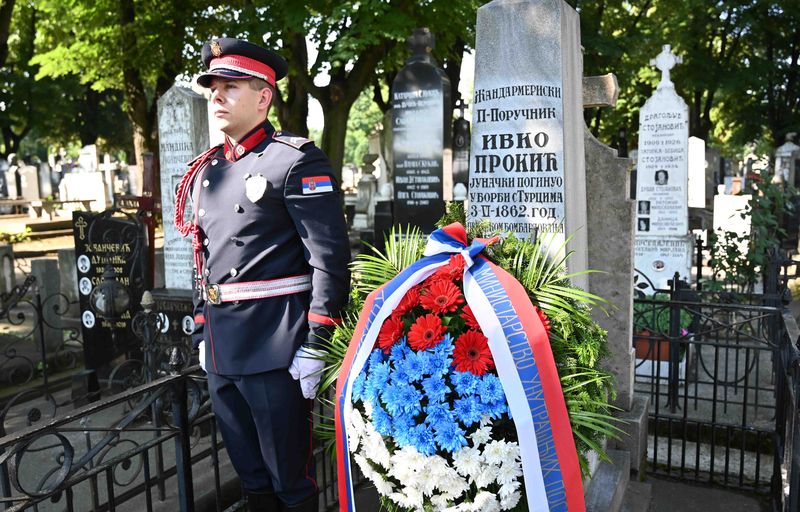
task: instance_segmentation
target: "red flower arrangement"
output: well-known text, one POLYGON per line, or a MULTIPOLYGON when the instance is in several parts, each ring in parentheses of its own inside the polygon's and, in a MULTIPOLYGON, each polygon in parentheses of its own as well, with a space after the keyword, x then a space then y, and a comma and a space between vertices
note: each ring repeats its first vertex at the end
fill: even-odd
POLYGON ((438 280, 431 283, 425 294, 420 296, 420 304, 426 309, 434 313, 450 313, 456 311, 460 305, 464 303, 463 297, 459 288, 451 281, 438 280))
POLYGON ((442 340, 446 329, 439 316, 432 314, 428 314, 419 317, 411 327, 408 334, 408 343, 413 349, 418 351, 432 348, 442 340))
POLYGON ((487 338, 480 332, 474 330, 470 330, 460 336, 456 339, 453 355, 453 360, 457 371, 468 372, 478 375, 482 375, 494 368, 494 362, 489 349, 487 338))
MULTIPOLYGON (((463 256, 454 254, 447 264, 441 267, 421 283, 408 290, 389 318, 385 320, 379 332, 376 344, 387 355, 394 345, 407 333, 409 346, 414 350, 419 351, 430 349, 436 346, 449 330, 454 340, 453 361, 456 370, 481 375, 496 369, 487 341, 470 306, 466 305, 461 285, 465 264, 463 256)), ((535 308, 549 336, 550 323, 543 311, 535 308)))

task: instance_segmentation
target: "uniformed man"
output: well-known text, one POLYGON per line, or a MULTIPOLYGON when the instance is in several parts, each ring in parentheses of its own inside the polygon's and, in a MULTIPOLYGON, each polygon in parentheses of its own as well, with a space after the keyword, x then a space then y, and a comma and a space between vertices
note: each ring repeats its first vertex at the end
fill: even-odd
POLYGON ((222 437, 248 498, 249 510, 317 512, 318 495, 311 449, 311 409, 323 362, 310 356, 316 343, 339 322, 348 294, 350 253, 339 188, 328 159, 310 140, 275 130, 266 119, 275 91, 275 82, 287 74, 287 62, 275 52, 241 40, 224 38, 205 43, 201 59, 207 71, 197 79, 199 85, 209 88, 213 119, 225 135, 225 143, 207 151, 192 162, 178 189, 175 221, 182 233, 192 235, 196 270, 195 331, 193 338, 208 376, 209 392, 222 437), (184 223, 183 213, 186 202, 193 204, 193 219, 184 223))

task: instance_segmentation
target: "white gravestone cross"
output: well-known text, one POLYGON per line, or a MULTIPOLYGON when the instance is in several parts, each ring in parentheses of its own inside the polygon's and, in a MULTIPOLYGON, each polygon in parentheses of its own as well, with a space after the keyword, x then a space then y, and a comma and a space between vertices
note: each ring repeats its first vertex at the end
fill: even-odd
POLYGON ((635 268, 649 278, 656 288, 666 288, 676 271, 685 280, 691 280, 692 237, 688 232, 688 106, 677 93, 670 78, 670 70, 682 60, 672 53, 669 45, 664 45, 661 53, 651 61, 663 74, 656 90, 641 109, 637 160, 635 268))

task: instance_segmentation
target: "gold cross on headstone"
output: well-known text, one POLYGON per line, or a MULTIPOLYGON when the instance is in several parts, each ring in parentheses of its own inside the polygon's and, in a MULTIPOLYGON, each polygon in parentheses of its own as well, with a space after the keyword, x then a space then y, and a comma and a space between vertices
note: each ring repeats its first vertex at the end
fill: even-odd
POLYGON ((75 225, 79 230, 79 238, 82 240, 86 239, 85 238, 85 228, 88 227, 88 223, 86 221, 84 217, 79 217, 78 221, 76 221, 75 225))
POLYGON ((670 78, 670 70, 677 64, 682 63, 682 58, 672 53, 670 45, 663 45, 661 53, 654 59, 651 59, 650 64, 656 66, 662 73, 661 80, 657 87, 659 89, 666 87, 674 87, 674 85, 670 78))

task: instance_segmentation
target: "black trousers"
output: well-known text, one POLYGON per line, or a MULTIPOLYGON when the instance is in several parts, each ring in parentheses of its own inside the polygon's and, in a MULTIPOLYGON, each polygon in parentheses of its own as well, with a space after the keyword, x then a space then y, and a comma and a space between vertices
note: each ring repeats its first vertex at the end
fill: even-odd
POLYGON ((275 492, 281 501, 288 506, 299 504, 317 493, 311 436, 313 400, 303 398, 299 383, 292 378, 287 369, 281 369, 258 374, 238 376, 224 376, 208 373, 208 384, 212 405, 221 434, 232 463, 240 478, 245 491, 253 493, 275 492))

